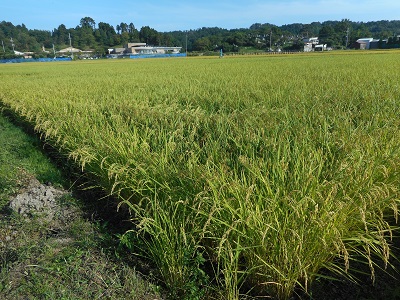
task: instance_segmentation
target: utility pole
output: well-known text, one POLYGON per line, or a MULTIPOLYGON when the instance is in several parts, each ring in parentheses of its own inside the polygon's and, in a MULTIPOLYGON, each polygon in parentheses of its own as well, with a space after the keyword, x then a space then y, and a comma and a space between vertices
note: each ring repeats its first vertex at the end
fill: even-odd
POLYGON ((186 30, 186 58, 188 54, 187 51, 188 53, 188 34, 186 30))
POLYGON ((348 46, 349 34, 349 30, 350 30, 348 26, 346 33, 346 50, 348 46))
POLYGON ((12 37, 11 36, 10 40, 12 47, 14 53, 15 51, 15 45, 12 37))
POLYGON ((73 59, 72 44, 71 40, 71 36, 69 32, 69 38, 70 46, 71 58, 73 59))
POLYGON ((5 54, 5 48, 3 40, 2 39, 2 45, 3 51, 5 54))
POLYGON ((54 43, 55 40, 53 35, 54 33, 52 30, 51 33, 50 33, 52 41, 53 41, 52 46, 54 57, 54 59, 56 59, 56 55, 54 43))
POLYGON ((270 32, 270 48, 272 51, 272 29, 270 32))

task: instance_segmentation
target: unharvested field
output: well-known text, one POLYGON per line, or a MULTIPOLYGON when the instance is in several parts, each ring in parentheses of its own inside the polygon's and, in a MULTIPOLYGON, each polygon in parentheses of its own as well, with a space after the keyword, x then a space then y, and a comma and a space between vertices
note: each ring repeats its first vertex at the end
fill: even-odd
POLYGON ((78 164, 108 193, 113 194, 124 209, 130 208, 133 229, 120 238, 133 251, 149 258, 159 271, 157 275, 170 291, 171 296, 192 299, 202 296, 237 300, 241 295, 270 295, 285 299, 298 287, 306 290, 322 269, 345 274, 356 262, 365 261, 374 276, 375 262, 390 263, 391 234, 398 215, 400 176, 400 99, 399 52, 345 52, 302 55, 255 57, 133 60, 6 65, 0 66, 0 103, 30 121, 45 139, 78 164))

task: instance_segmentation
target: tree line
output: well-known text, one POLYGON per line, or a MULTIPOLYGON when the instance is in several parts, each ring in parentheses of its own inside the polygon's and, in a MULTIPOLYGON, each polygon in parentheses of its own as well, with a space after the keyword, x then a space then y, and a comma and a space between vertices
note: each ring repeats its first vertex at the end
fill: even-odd
POLYGON ((309 24, 297 23, 279 26, 268 23, 253 23, 249 28, 231 29, 230 30, 217 27, 205 27, 192 30, 182 31, 160 32, 148 26, 137 29, 133 23, 126 23, 122 22, 116 26, 103 22, 96 23, 91 17, 83 17, 75 28, 67 28, 63 23, 51 31, 33 29, 29 29, 23 24, 14 26, 11 22, 1 21, 0 26, 0 40, 2 44, 1 56, 13 55, 13 50, 34 52, 38 55, 45 55, 42 49, 50 50, 54 47, 55 51, 68 47, 71 39, 72 46, 84 50, 93 50, 98 55, 105 55, 108 48, 120 47, 130 42, 142 42, 156 46, 179 46, 190 52, 196 51, 203 52, 211 51, 238 52, 247 49, 267 51, 279 49, 286 50, 301 50, 303 46, 303 39, 309 37, 319 37, 320 42, 334 48, 341 48, 350 47, 358 38, 369 37, 388 41, 381 47, 399 47, 400 21, 390 21, 386 20, 369 22, 355 22, 345 19, 337 21, 313 22, 309 24))

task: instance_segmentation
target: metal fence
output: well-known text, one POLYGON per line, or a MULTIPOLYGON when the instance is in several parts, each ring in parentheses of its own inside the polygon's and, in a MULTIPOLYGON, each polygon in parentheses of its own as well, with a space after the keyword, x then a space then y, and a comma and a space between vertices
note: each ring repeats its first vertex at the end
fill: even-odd
POLYGON ((37 58, 39 59, 30 58, 24 59, 26 58, 8 59, 4 59, 0 60, 0 63, 15 63, 34 62, 45 62, 64 61, 69 61, 73 60, 69 57, 65 57, 63 58, 37 58))
POLYGON ((159 58, 176 57, 186 57, 186 53, 174 53, 170 54, 146 54, 130 55, 129 58, 133 59, 150 58, 159 58))

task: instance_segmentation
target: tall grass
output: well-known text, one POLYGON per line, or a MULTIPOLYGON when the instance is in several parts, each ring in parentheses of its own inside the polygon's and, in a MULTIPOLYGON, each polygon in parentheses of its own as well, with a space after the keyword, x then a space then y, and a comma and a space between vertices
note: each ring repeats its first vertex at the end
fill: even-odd
POLYGON ((364 256, 374 276, 375 254, 388 264, 390 255, 390 240, 393 229, 387 218, 398 215, 400 150, 399 95, 397 52, 381 52, 368 55, 309 55, 243 58, 128 61, 39 65, 1 66, 0 102, 31 121, 47 140, 57 146, 97 180, 98 185, 118 198, 122 206, 128 207, 132 213, 133 228, 122 240, 132 246, 134 234, 142 239, 143 251, 155 264, 162 279, 175 297, 194 297, 207 284, 216 287, 221 298, 238 299, 244 293, 289 298, 298 285, 305 290, 323 267, 343 274, 352 268, 352 260, 364 256))

